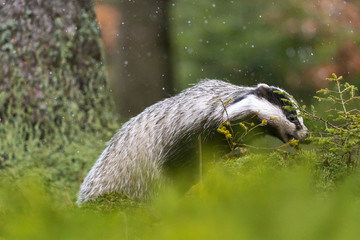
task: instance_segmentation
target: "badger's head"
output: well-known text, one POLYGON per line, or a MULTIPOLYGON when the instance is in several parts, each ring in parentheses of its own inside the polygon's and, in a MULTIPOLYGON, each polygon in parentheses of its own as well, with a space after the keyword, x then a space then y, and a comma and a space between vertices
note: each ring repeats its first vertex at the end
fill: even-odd
POLYGON ((258 84, 257 87, 250 91, 245 95, 238 98, 235 97, 231 103, 227 107, 227 114, 232 122, 252 116, 256 116, 261 121, 266 118, 268 124, 265 126, 269 134, 277 137, 284 142, 287 142, 292 139, 304 140, 308 136, 307 129, 303 122, 298 110, 292 110, 294 109, 299 109, 294 100, 284 90, 264 84, 258 84), (284 106, 290 106, 290 109, 284 106))

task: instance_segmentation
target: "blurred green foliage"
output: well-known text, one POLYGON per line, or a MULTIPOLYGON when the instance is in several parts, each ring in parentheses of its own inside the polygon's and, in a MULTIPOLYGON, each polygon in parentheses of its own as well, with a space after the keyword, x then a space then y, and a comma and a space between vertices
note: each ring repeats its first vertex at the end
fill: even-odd
POLYGON ((75 207, 72 201, 65 197, 64 190, 58 187, 49 188, 43 178, 30 170, 18 180, 0 178, 0 238, 9 239, 97 239, 101 238, 114 239, 285 239, 358 239, 360 235, 358 224, 360 219, 359 190, 360 178, 357 172, 340 181, 335 189, 329 191, 329 187, 320 190, 322 185, 329 180, 322 177, 323 168, 318 164, 321 160, 314 151, 304 151, 296 155, 266 154, 253 154, 241 158, 215 163, 204 177, 203 185, 196 191, 192 191, 183 196, 170 187, 151 202, 140 206, 130 202, 126 205, 120 197, 119 208, 112 208, 114 201, 100 200, 97 204, 82 208, 75 207), (108 206, 112 211, 102 211, 108 206))
POLYGON ((359 8, 358 3, 345 1, 332 2, 307 0, 302 2, 292 0, 278 1, 264 1, 202 0, 198 1, 186 0, 183 1, 173 1, 170 6, 171 14, 171 33, 176 66, 175 68, 178 84, 182 88, 201 78, 208 78, 225 79, 241 85, 254 85, 260 82, 264 82, 274 85, 282 86, 297 97, 309 101, 304 95, 316 88, 325 84, 323 80, 333 72, 350 75, 354 77, 359 76, 359 72, 353 69, 349 70, 347 65, 349 58, 338 53, 346 41, 350 41, 355 48, 346 55, 360 54, 356 45, 360 40, 360 35, 355 27, 357 23, 353 22, 349 12, 359 8))

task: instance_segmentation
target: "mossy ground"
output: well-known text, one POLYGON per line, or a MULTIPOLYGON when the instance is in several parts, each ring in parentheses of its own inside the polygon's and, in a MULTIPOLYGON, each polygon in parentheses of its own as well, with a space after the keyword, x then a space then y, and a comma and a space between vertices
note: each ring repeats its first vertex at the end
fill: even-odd
MULTIPOLYGON (((3 159, 0 175, 0 239, 186 239, 350 239, 359 239, 360 229, 358 225, 360 218, 360 176, 355 168, 349 169, 346 165, 324 163, 323 158, 311 149, 286 154, 277 152, 251 153, 242 157, 229 159, 210 163, 204 172, 203 183, 194 187, 186 194, 179 193, 171 185, 151 201, 146 203, 137 203, 119 194, 109 194, 81 207, 75 205, 76 195, 82 179, 103 149, 109 133, 89 133, 81 132, 69 142, 63 141, 33 145, 18 142, 17 149, 13 155, 3 159)), ((13 141, 1 142, 2 147, 11 147, 11 142, 16 143, 15 136, 13 141)))

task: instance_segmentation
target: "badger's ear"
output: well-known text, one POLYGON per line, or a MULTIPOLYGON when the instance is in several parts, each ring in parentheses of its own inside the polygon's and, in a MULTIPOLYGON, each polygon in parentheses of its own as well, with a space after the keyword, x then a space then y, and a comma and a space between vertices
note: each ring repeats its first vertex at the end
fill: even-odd
POLYGON ((267 84, 261 83, 259 84, 258 84, 256 89, 256 93, 259 98, 262 98, 268 95, 271 91, 271 86, 270 88, 267 84))

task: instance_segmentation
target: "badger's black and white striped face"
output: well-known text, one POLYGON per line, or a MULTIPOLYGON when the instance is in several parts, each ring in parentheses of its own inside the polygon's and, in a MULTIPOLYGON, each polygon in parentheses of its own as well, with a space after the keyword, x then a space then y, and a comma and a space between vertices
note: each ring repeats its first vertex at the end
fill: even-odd
POLYGON ((291 106, 297 108, 296 104, 284 90, 264 84, 258 84, 258 86, 245 95, 238 98, 234 98, 232 102, 227 107, 227 114, 229 115, 230 121, 240 120, 248 116, 255 115, 261 120, 266 119, 268 123, 266 127, 269 133, 277 137, 284 142, 287 142, 292 139, 296 139, 300 140, 304 139, 308 136, 306 127, 301 116, 299 116, 299 110, 289 110, 283 106, 291 106), (283 99, 287 99, 289 101, 284 101, 283 99))

